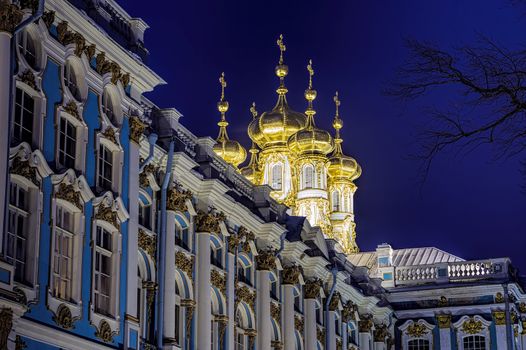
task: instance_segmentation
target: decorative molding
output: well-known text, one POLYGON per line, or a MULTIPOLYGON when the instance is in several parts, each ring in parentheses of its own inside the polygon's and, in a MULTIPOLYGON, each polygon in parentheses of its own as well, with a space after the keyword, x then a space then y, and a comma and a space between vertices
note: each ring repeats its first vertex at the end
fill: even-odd
POLYGON ((359 332, 362 333, 369 333, 371 330, 373 326, 373 324, 372 315, 366 314, 360 316, 360 321, 359 319, 358 324, 359 332))
POLYGON ((201 210, 198 211, 197 216, 195 221, 196 223, 196 232, 207 232, 219 234, 221 233, 220 224, 226 220, 226 215, 222 212, 218 212, 214 209, 212 209, 207 213, 201 210))
POLYGON ((71 184, 61 183, 59 185, 58 191, 56 191, 55 196, 57 199, 61 199, 71 203, 81 210, 83 209, 82 201, 81 200, 81 196, 79 192, 75 190, 74 185, 71 184))
POLYGON ((20 81, 21 81, 35 90, 37 90, 37 86, 35 76, 31 70, 27 69, 22 73, 20 75, 20 81))
POLYGON ((7 32, 12 34, 17 25, 20 23, 23 17, 23 13, 18 6, 7 1, 0 1, 0 32, 7 32))
POLYGON ((95 219, 105 221, 110 223, 116 228, 120 231, 120 224, 117 211, 113 210, 110 206, 106 206, 103 202, 99 207, 95 215, 95 219))
POLYGON ((319 297, 321 288, 322 288, 323 283, 321 279, 317 278, 313 278, 306 281, 304 287, 304 298, 307 299, 315 299, 319 297))
POLYGON ((406 334, 414 338, 422 337, 424 335, 428 333, 428 329, 427 328, 424 324, 418 323, 412 323, 414 324, 410 324, 406 330, 406 334))
POLYGON ((214 269, 213 268, 210 272, 210 281, 212 285, 213 286, 220 290, 225 296, 226 294, 226 283, 227 281, 224 275, 223 275, 214 269))
POLYGON ((139 229, 138 232, 138 246, 148 254, 155 262, 157 242, 156 236, 152 235, 150 235, 143 230, 144 229, 139 229))
POLYGON ((7 343, 8 345, 8 338, 12 328, 13 324, 13 312, 11 308, 5 308, 5 307, 0 310, 0 349, 3 350, 8 348, 7 343))
POLYGON ((299 283, 299 278, 302 273, 302 269, 300 265, 291 265, 283 268, 282 275, 282 284, 285 285, 294 285, 299 283))
POLYGON ((505 325, 506 323, 506 319, 505 312, 500 310, 494 310, 496 311, 492 311, 492 316, 495 322, 495 325, 499 326, 501 325, 505 325))
POLYGON ((182 271, 192 280, 193 272, 194 259, 193 256, 189 257, 184 253, 180 251, 176 251, 175 254, 175 262, 176 268, 180 269, 182 271))
POLYGON ((109 324, 109 323, 102 319, 97 330, 95 334, 96 337, 107 343, 112 342, 115 332, 113 332, 109 324))
POLYGON ((437 314, 436 316, 438 325, 440 329, 447 329, 451 327, 451 318, 452 318, 451 314, 437 314))
POLYGON ((74 321, 72 316, 71 311, 67 305, 65 304, 61 304, 58 308, 56 313, 53 317, 54 322, 59 326, 64 329, 72 329, 73 327, 73 323, 74 321))
POLYGON ((23 160, 19 157, 16 157, 13 161, 12 165, 10 170, 11 174, 15 174, 23 177, 29 180, 37 186, 39 186, 39 182, 37 179, 37 173, 36 168, 30 166, 29 160, 23 160))
POLYGON ((147 125, 138 117, 137 116, 133 116, 129 118, 129 123, 130 129, 129 136, 130 140, 138 144, 140 143, 140 139, 147 125))
POLYGON ((256 266, 257 270, 263 271, 270 271, 275 269, 276 267, 276 250, 272 249, 273 248, 269 248, 265 250, 263 250, 258 252, 258 254, 255 258, 256 262, 256 266))
POLYGON ((186 202, 187 200, 191 200, 193 195, 190 190, 184 190, 181 185, 177 184, 168 191, 166 208, 167 210, 184 212, 188 210, 186 202))
POLYGON ((340 303, 341 296, 339 292, 337 291, 336 290, 333 294, 329 304, 329 310, 331 311, 335 311, 337 310, 340 303))
POLYGON ((471 316, 468 320, 464 321, 461 327, 462 331, 467 334, 476 334, 482 331, 483 327, 483 324, 481 320, 475 320, 475 318, 471 316))
POLYGON ((383 324, 379 324, 381 325, 375 325, 375 330, 374 328, 373 334, 374 342, 385 342, 388 332, 387 326, 383 324))
POLYGON ((82 119, 79 113, 77 105, 74 101, 70 101, 65 105, 63 106, 63 110, 77 119, 77 120, 82 121, 82 119))

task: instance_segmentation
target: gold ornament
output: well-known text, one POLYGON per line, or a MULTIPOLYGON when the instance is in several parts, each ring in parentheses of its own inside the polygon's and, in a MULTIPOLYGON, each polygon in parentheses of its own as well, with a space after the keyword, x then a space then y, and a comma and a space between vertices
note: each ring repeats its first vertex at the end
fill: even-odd
POLYGON ((64 329, 72 329, 73 327, 73 320, 72 315, 70 309, 64 304, 62 304, 58 307, 56 315, 53 316, 53 320, 54 320, 56 324, 64 329))
POLYGON ((184 253, 176 250, 175 255, 175 262, 176 268, 177 268, 184 272, 190 278, 192 278, 193 274, 193 263, 194 265, 193 257, 189 257, 184 253))
POLYGON ((226 281, 227 283, 225 276, 213 269, 212 271, 211 269, 210 281, 212 285, 213 286, 220 290, 223 294, 226 294, 226 281))
POLYGON ((227 216, 222 212, 218 212, 213 209, 207 213, 201 210, 198 211, 196 219, 196 232, 207 232, 219 234, 221 233, 220 227, 220 223, 225 221, 227 216))
POLYGON ((478 320, 475 320, 474 317, 471 317, 463 323, 461 328, 464 333, 469 334, 476 334, 480 332, 483 328, 483 326, 482 321, 478 320))
POLYGON ((146 124, 140 120, 140 118, 136 116, 129 118, 130 130, 129 137, 131 141, 135 142, 136 144, 140 144, 140 139, 146 127, 146 124))
POLYGON ((67 113, 76 118, 77 120, 82 121, 82 119, 78 110, 77 104, 73 101, 69 101, 66 105, 63 106, 63 110, 67 113))
POLYGON ((282 272, 282 284, 285 285, 294 285, 299 283, 299 278, 302 272, 302 269, 300 265, 291 265, 284 267, 284 268, 282 272))
POLYGON ((372 315, 366 314, 361 316, 360 317, 360 321, 359 319, 358 324, 359 332, 361 333, 365 333, 370 332, 373 326, 373 324, 372 315))
POLYGON ((2 0, 0 3, 0 32, 4 32, 13 33, 15 28, 21 21, 23 16, 23 12, 19 8, 17 5, 13 4, 6 0, 2 0))
POLYGON ((451 315, 449 314, 438 314, 436 316, 438 323, 439 328, 443 329, 450 328, 451 324, 451 315))
POLYGON ((414 338, 422 337, 424 335, 428 333, 428 329, 427 328, 424 324, 418 323, 414 323, 410 325, 409 325, 406 331, 407 335, 414 338))
POLYGON ((305 299, 314 299, 318 298, 320 294, 320 290, 323 284, 323 282, 318 278, 314 278, 309 280, 308 279, 305 283, 304 288, 304 295, 305 299))
POLYGON ((296 315, 294 320, 295 322, 295 329, 302 334, 303 334, 304 328, 304 321, 302 317, 297 315, 296 315))
POLYGON ((501 292, 497 292, 499 293, 496 293, 495 298, 495 303, 504 303, 504 297, 502 293, 501 292))
POLYGON ((7 350, 8 338, 12 328, 13 324, 13 312, 11 308, 5 308, 5 307, 0 310, 0 349, 7 350))
POLYGON ((112 208, 107 206, 103 204, 101 204, 98 209, 96 214, 95 215, 95 219, 105 221, 111 224, 116 228, 119 230, 120 229, 120 225, 118 217, 117 212, 112 209, 112 208))
POLYGON ((505 325, 506 323, 505 311, 492 311, 492 315, 496 325, 505 325))
POLYGON ((107 127, 103 133, 102 134, 103 136, 115 144, 117 145, 120 143, 118 143, 115 131, 112 127, 107 127))
POLYGON ((156 252, 156 244, 157 246, 156 236, 152 236, 146 233, 143 229, 139 229, 138 242, 138 246, 149 255, 155 262, 156 252))
POLYGON ((26 69, 20 76, 20 80, 35 90, 37 90, 36 80, 35 79, 35 75, 28 69, 26 69))
POLYGON ((74 186, 70 184, 60 183, 58 190, 55 195, 56 199, 61 199, 71 203, 81 210, 83 209, 83 207, 80 194, 79 192, 75 191, 74 186))
POLYGON ((47 28, 50 29, 55 19, 55 11, 45 11, 42 15, 42 19, 47 28))
POLYGON ((373 337, 375 342, 385 342, 386 338, 388 334, 388 330, 386 325, 382 324, 378 325, 375 325, 375 329, 373 333, 373 337))
POLYGON ((167 206, 166 204, 167 210, 184 212, 188 210, 186 203, 186 201, 192 199, 192 192, 188 190, 184 190, 181 185, 177 184, 168 191, 167 206))
POLYGON ((355 313, 357 309, 356 305, 350 300, 348 300, 343 306, 343 308, 341 312, 343 322, 348 322, 351 320, 355 320, 355 313))
POLYGON ((114 334, 115 334, 112 330, 109 324, 104 320, 102 320, 99 325, 95 334, 97 338, 101 339, 102 341, 107 343, 112 342, 114 334))
POLYGON ((254 258, 256 258, 256 264, 257 270, 266 270, 271 271, 269 270, 274 270, 276 266, 276 251, 270 248, 269 249, 258 252, 258 255, 254 258))
POLYGON ((329 304, 329 310, 332 311, 337 311, 341 296, 339 292, 337 291, 336 290, 333 294, 329 304))

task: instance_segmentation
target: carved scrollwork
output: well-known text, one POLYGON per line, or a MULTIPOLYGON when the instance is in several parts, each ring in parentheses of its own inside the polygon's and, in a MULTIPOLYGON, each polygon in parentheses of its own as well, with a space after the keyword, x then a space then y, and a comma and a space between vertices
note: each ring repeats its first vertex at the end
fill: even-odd
MULTIPOLYGON (((187 200, 191 200, 193 195, 190 190, 185 190, 178 184, 177 184, 168 191, 167 202, 166 206, 168 210, 184 212, 188 210, 186 203, 187 200)), ((213 231, 208 231, 211 232, 213 231)))
POLYGON ((0 310, 0 349, 7 349, 8 339, 10 333, 13 325, 13 312, 11 308, 5 308, 5 307, 0 310))
POLYGON ((23 16, 23 12, 19 8, 18 6, 7 1, 0 1, 0 32, 6 32, 13 33, 15 28, 21 21, 23 16))
POLYGON ((471 317, 463 323, 461 328, 464 333, 469 334, 476 334, 483 330, 483 325, 481 320, 475 320, 475 317, 471 317))
POLYGON ((110 223, 115 227, 120 230, 120 225, 117 212, 113 210, 112 209, 112 208, 103 204, 101 204, 98 209, 96 214, 95 215, 95 219, 105 221, 110 223))
POLYGON ((28 179, 37 186, 39 186, 39 182, 37 179, 37 172, 35 168, 30 166, 29 160, 23 160, 22 161, 20 157, 16 157, 13 161, 10 172, 28 179))
POLYGON ((443 329, 450 328, 451 326, 451 315, 449 314, 438 314, 437 316, 436 314, 437 321, 439 328, 443 329))
POLYGON ((407 329, 406 330, 406 334, 414 338, 418 338, 428 333, 428 329, 427 328, 424 324, 418 323, 414 323, 410 325, 409 325, 407 329))
POLYGON ((330 301, 329 306, 329 310, 331 311, 335 311, 339 308, 338 307, 341 297, 340 293, 337 291, 335 291, 330 301))
POLYGON ((73 327, 73 318, 70 309, 65 304, 61 304, 58 308, 56 313, 53 317, 53 319, 57 325, 63 328, 64 329, 72 329, 73 327))
POLYGON ((361 316, 359 321, 358 322, 359 333, 367 333, 371 331, 373 324, 372 315, 366 314, 361 316))
POLYGON ((323 284, 322 280, 318 278, 314 278, 307 280, 304 286, 304 289, 305 299, 314 299, 318 298, 320 294, 320 290, 323 284))
POLYGON ((82 121, 82 119, 78 110, 77 104, 73 101, 71 101, 66 104, 66 105, 63 106, 63 110, 74 117, 78 120, 82 121))
POLYGON ((42 19, 47 28, 50 29, 55 19, 55 11, 45 11, 42 15, 42 19))
POLYGON ((273 248, 268 248, 268 249, 258 252, 258 255, 254 258, 256 258, 256 264, 257 270, 269 270, 267 271, 274 270, 276 267, 276 252, 273 248))
POLYGON ((156 240, 156 236, 152 236, 148 234, 143 230, 139 228, 138 242, 138 246, 152 257, 155 262, 156 252, 156 248, 157 244, 156 240))
POLYGON ((83 207, 80 194, 79 192, 75 191, 74 186, 70 184, 60 183, 58 190, 55 194, 56 199, 61 199, 71 203, 81 210, 83 209, 83 207))
POLYGON ((96 337, 107 343, 112 342, 115 332, 113 332, 110 325, 104 320, 102 320, 99 325, 95 334, 96 337))
POLYGON ((226 294, 226 281, 227 283, 225 276, 215 270, 211 270, 210 279, 212 286, 216 287, 218 289, 224 294, 226 294))
POLYGON ((283 268, 282 275, 282 284, 287 285, 294 285, 299 283, 299 277, 302 273, 302 269, 300 265, 291 265, 283 268))
POLYGON ((207 232, 219 234, 221 233, 220 227, 220 223, 225 221, 227 216, 222 212, 218 212, 212 209, 207 213, 199 209, 196 219, 196 226, 197 232, 207 232))
POLYGON ((35 90, 37 90, 37 86, 35 76, 29 69, 27 69, 21 74, 20 75, 20 80, 35 90))
POLYGON ((140 118, 136 116, 132 116, 134 117, 130 117, 129 121, 130 127, 130 131, 129 136, 130 140, 138 144, 139 144, 140 140, 141 137, 146 127, 146 123, 142 122, 140 118))
POLYGON ((279 324, 280 324, 281 316, 281 305, 273 302, 270 305, 270 310, 271 308, 270 314, 271 312, 271 317, 279 324))
POLYGON ((375 325, 375 329, 373 333, 373 337, 375 342, 385 342, 386 338, 388 334, 388 330, 386 325, 382 324, 378 325, 375 325))
POLYGON ((343 308, 341 312, 343 322, 348 322, 351 320, 355 320, 355 313, 357 309, 356 305, 350 300, 348 300, 343 306, 343 308))
POLYGON ((178 251, 175 254, 175 264, 177 268, 186 273, 189 278, 193 277, 192 276, 193 268, 194 260, 193 262, 193 257, 188 257, 185 253, 178 251))

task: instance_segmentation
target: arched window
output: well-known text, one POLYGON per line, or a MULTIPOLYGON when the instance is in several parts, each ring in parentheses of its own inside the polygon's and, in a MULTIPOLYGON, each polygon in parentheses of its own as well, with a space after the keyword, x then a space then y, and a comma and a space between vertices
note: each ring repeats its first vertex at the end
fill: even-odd
POLYGON ((80 85, 80 74, 71 61, 67 61, 64 70, 64 84, 71 94, 74 99, 78 101, 82 101, 82 93, 80 85))
POLYGON ((13 264, 15 268, 14 280, 18 282, 27 283, 27 266, 28 259, 27 255, 28 249, 28 243, 30 211, 30 204, 29 191, 16 183, 10 182, 10 189, 9 214, 9 220, 5 252, 5 257, 8 263, 13 264))
POLYGON ((347 343, 350 344, 357 344, 357 334, 355 325, 351 322, 348 323, 347 338, 347 343))
POLYGON ((17 38, 17 43, 19 52, 21 56, 23 56, 27 64, 33 69, 38 70, 37 49, 37 42, 32 34, 29 30, 25 30, 20 32, 17 38))
POLYGON ((302 187, 305 189, 313 188, 314 186, 314 169, 312 165, 305 165, 303 169, 304 186, 302 187))
POLYGON ((275 190, 281 190, 282 188, 283 174, 283 168, 281 163, 280 163, 273 165, 271 169, 271 187, 275 190))
POLYGON ((274 272, 273 272, 269 274, 270 282, 270 294, 273 299, 278 300, 279 300, 278 291, 278 282, 276 276, 274 272))
POLYGON ((152 207, 150 203, 144 203, 143 201, 139 200, 139 213, 138 217, 139 225, 143 226, 145 228, 150 230, 152 229, 151 220, 152 213, 151 209, 152 207))
POLYGON ((94 250, 93 282, 94 286, 93 288, 95 312, 104 315, 112 316, 113 312, 112 307, 112 281, 115 280, 114 272, 115 253, 116 249, 114 240, 113 233, 101 226, 97 226, 96 230, 94 250))
POLYGON ((334 190, 332 193, 332 211, 334 212, 338 212, 341 210, 340 205, 340 193, 338 190, 334 190))
POLYGON ((120 126, 122 119, 122 114, 114 86, 109 85, 105 88, 102 96, 102 100, 101 107, 102 111, 111 122, 115 126, 120 126))
MULTIPOLYGON (((472 335, 474 336, 468 336, 463 338, 463 349, 466 350, 486 350, 486 340, 484 336, 476 335, 472 335)), ((421 349, 425 349, 423 348, 418 348, 421 349)), ((424 348, 427 349, 429 348, 424 348)))
POLYGON ((237 271, 238 279, 239 281, 251 286, 252 284, 252 264, 248 257, 244 255, 242 255, 238 258, 237 265, 237 271))
POLYGON ((423 339, 413 339, 409 341, 408 342, 408 350, 428 350, 430 349, 430 345, 429 340, 423 339))

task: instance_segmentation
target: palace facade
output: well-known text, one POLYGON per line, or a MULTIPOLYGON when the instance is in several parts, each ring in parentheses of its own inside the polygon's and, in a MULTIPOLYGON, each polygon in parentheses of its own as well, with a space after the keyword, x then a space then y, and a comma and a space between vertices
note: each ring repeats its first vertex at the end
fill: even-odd
POLYGON ((343 152, 339 96, 335 95, 334 133, 315 126, 314 65, 309 61, 305 112, 296 112, 287 104, 285 42, 279 37, 277 105, 268 112, 258 113, 253 105, 248 133, 253 142, 248 152, 227 134, 228 91, 224 74, 220 78, 218 138, 197 137, 180 123, 181 114, 174 108, 162 109, 142 95, 166 82, 147 66, 148 52, 144 44, 145 21, 131 16, 113 0, 0 0, 0 194, 0 349, 162 349, 263 350, 278 349, 335 350, 526 349, 526 294, 508 258, 467 261, 436 248, 395 249, 382 242, 374 252, 360 252, 355 242, 354 194, 361 169, 356 160, 343 152))

